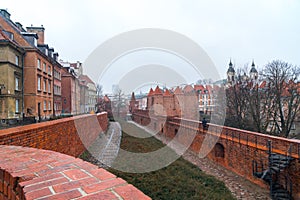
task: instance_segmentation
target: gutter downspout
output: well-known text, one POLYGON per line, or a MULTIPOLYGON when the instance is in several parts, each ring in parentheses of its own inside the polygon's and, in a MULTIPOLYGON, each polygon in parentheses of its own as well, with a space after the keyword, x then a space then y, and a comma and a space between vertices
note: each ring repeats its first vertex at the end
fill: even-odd
POLYGON ((22 120, 24 121, 25 114, 25 110, 23 109, 25 109, 24 96, 24 66, 25 68, 24 64, 24 60, 26 52, 25 51, 22 55, 22 120))

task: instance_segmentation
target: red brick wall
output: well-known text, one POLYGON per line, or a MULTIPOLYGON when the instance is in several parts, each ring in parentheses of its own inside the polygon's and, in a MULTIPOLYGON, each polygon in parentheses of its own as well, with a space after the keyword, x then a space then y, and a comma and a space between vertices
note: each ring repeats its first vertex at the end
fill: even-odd
POLYGON ((135 199, 148 200, 151 199, 133 186, 125 182, 123 179, 119 178, 103 169, 77 158, 51 151, 23 147, 0 145, 0 200, 51 199, 79 199, 83 200, 94 199, 124 199, 135 199))
POLYGON ((2 130, 0 130, 0 145, 10 145, 30 147, 49 150, 55 151, 69 155, 77 157, 87 148, 84 148, 93 142, 96 137, 100 134, 100 128, 104 131, 107 129, 108 123, 107 117, 107 113, 101 113, 96 115, 85 115, 62 119, 46 122, 13 128, 2 130))
MULTIPOLYGON (((207 157, 230 170, 263 187, 268 187, 268 185, 260 179, 253 176, 252 169, 252 164, 254 160, 259 163, 263 163, 266 169, 268 165, 267 143, 269 139, 272 143, 272 151, 281 154, 286 155, 290 147, 291 149, 291 155, 294 159, 290 165, 284 173, 286 173, 291 177, 293 185, 293 195, 295 199, 300 199, 300 141, 282 138, 258 133, 232 128, 209 124, 209 130, 204 132, 201 125, 201 122, 177 118, 168 118, 167 123, 164 124, 163 135, 168 139, 173 139, 175 136, 175 130, 180 128, 184 131, 181 133, 188 133, 193 130, 197 133, 189 149, 199 154, 199 152, 205 137, 208 136, 219 136, 215 133, 221 133, 217 141, 218 145, 212 148, 207 157), (224 158, 220 157, 220 148, 224 147, 224 158)), ((134 121, 143 125, 146 125, 154 130, 154 124, 160 124, 161 119, 157 116, 153 117, 150 119, 148 111, 136 110, 133 116, 134 121)), ((182 143, 186 143, 186 137, 181 137, 177 135, 177 139, 182 143)), ((283 185, 285 180, 280 180, 283 185)))

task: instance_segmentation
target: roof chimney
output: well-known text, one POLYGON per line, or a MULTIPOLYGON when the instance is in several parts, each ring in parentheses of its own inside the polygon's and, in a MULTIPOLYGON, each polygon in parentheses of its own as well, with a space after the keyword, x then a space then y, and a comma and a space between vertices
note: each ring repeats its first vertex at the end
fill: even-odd
POLYGON ((53 59, 56 61, 58 61, 59 54, 56 52, 57 53, 53 53, 53 59))
POLYGON ((7 19, 10 19, 10 13, 6 10, 8 9, 0 9, 0 13, 7 19))
POLYGON ((30 26, 32 27, 26 27, 27 31, 27 32, 36 33, 38 35, 38 39, 37 43, 41 45, 45 44, 44 43, 44 35, 45 29, 42 24, 41 27, 36 27, 30 26))
POLYGON ((25 31, 21 23, 19 22, 15 22, 16 26, 18 27, 19 31, 24 32, 25 32, 25 31))
POLYGON ((48 52, 48 56, 52 58, 53 58, 54 48, 49 48, 48 52))

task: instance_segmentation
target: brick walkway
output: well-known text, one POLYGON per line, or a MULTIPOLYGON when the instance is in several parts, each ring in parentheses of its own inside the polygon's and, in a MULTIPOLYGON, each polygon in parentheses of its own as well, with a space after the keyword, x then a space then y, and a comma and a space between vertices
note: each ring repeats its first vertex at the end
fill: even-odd
MULTIPOLYGON (((200 168, 204 172, 215 177, 225 183, 226 186, 232 193, 237 199, 248 200, 256 200, 258 199, 263 200, 267 200, 271 199, 269 196, 269 191, 265 189, 260 187, 257 185, 234 173, 219 165, 218 165, 206 158, 202 159, 197 156, 194 152, 188 150, 183 154, 183 158, 194 164, 200 168)), ((165 138, 161 137, 150 130, 145 128, 145 127, 133 122, 132 123, 148 132, 153 135, 164 143, 166 144, 167 142, 165 138)), ((169 147, 173 148, 176 152, 176 145, 169 147)))
POLYGON ((103 169, 77 158, 51 151, 24 147, 10 146, 0 145, 0 199, 25 199, 29 200, 34 199, 38 200, 55 199, 73 199, 88 200, 93 199, 97 200, 104 199, 114 199, 118 200, 125 199, 151 199, 133 186, 121 179, 103 169))

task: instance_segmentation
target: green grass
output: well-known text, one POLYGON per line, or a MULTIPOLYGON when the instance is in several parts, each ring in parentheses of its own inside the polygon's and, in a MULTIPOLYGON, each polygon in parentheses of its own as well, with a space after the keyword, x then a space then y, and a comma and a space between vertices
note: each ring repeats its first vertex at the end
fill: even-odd
MULTIPOLYGON (((127 173, 115 170, 116 169, 109 169, 109 171, 122 178, 135 186, 153 199, 167 200, 200 199, 235 199, 230 192, 225 186, 223 182, 219 181, 213 177, 204 173, 196 166, 187 161, 182 158, 180 158, 170 165, 159 170, 147 173, 127 173)), ((149 134, 144 131, 131 124, 121 122, 123 133, 121 145, 121 149, 133 152, 150 152, 158 149, 164 146, 160 141, 152 137, 143 139, 131 136, 132 135, 146 136, 149 134)), ((120 158, 116 158, 116 163, 120 158)))

